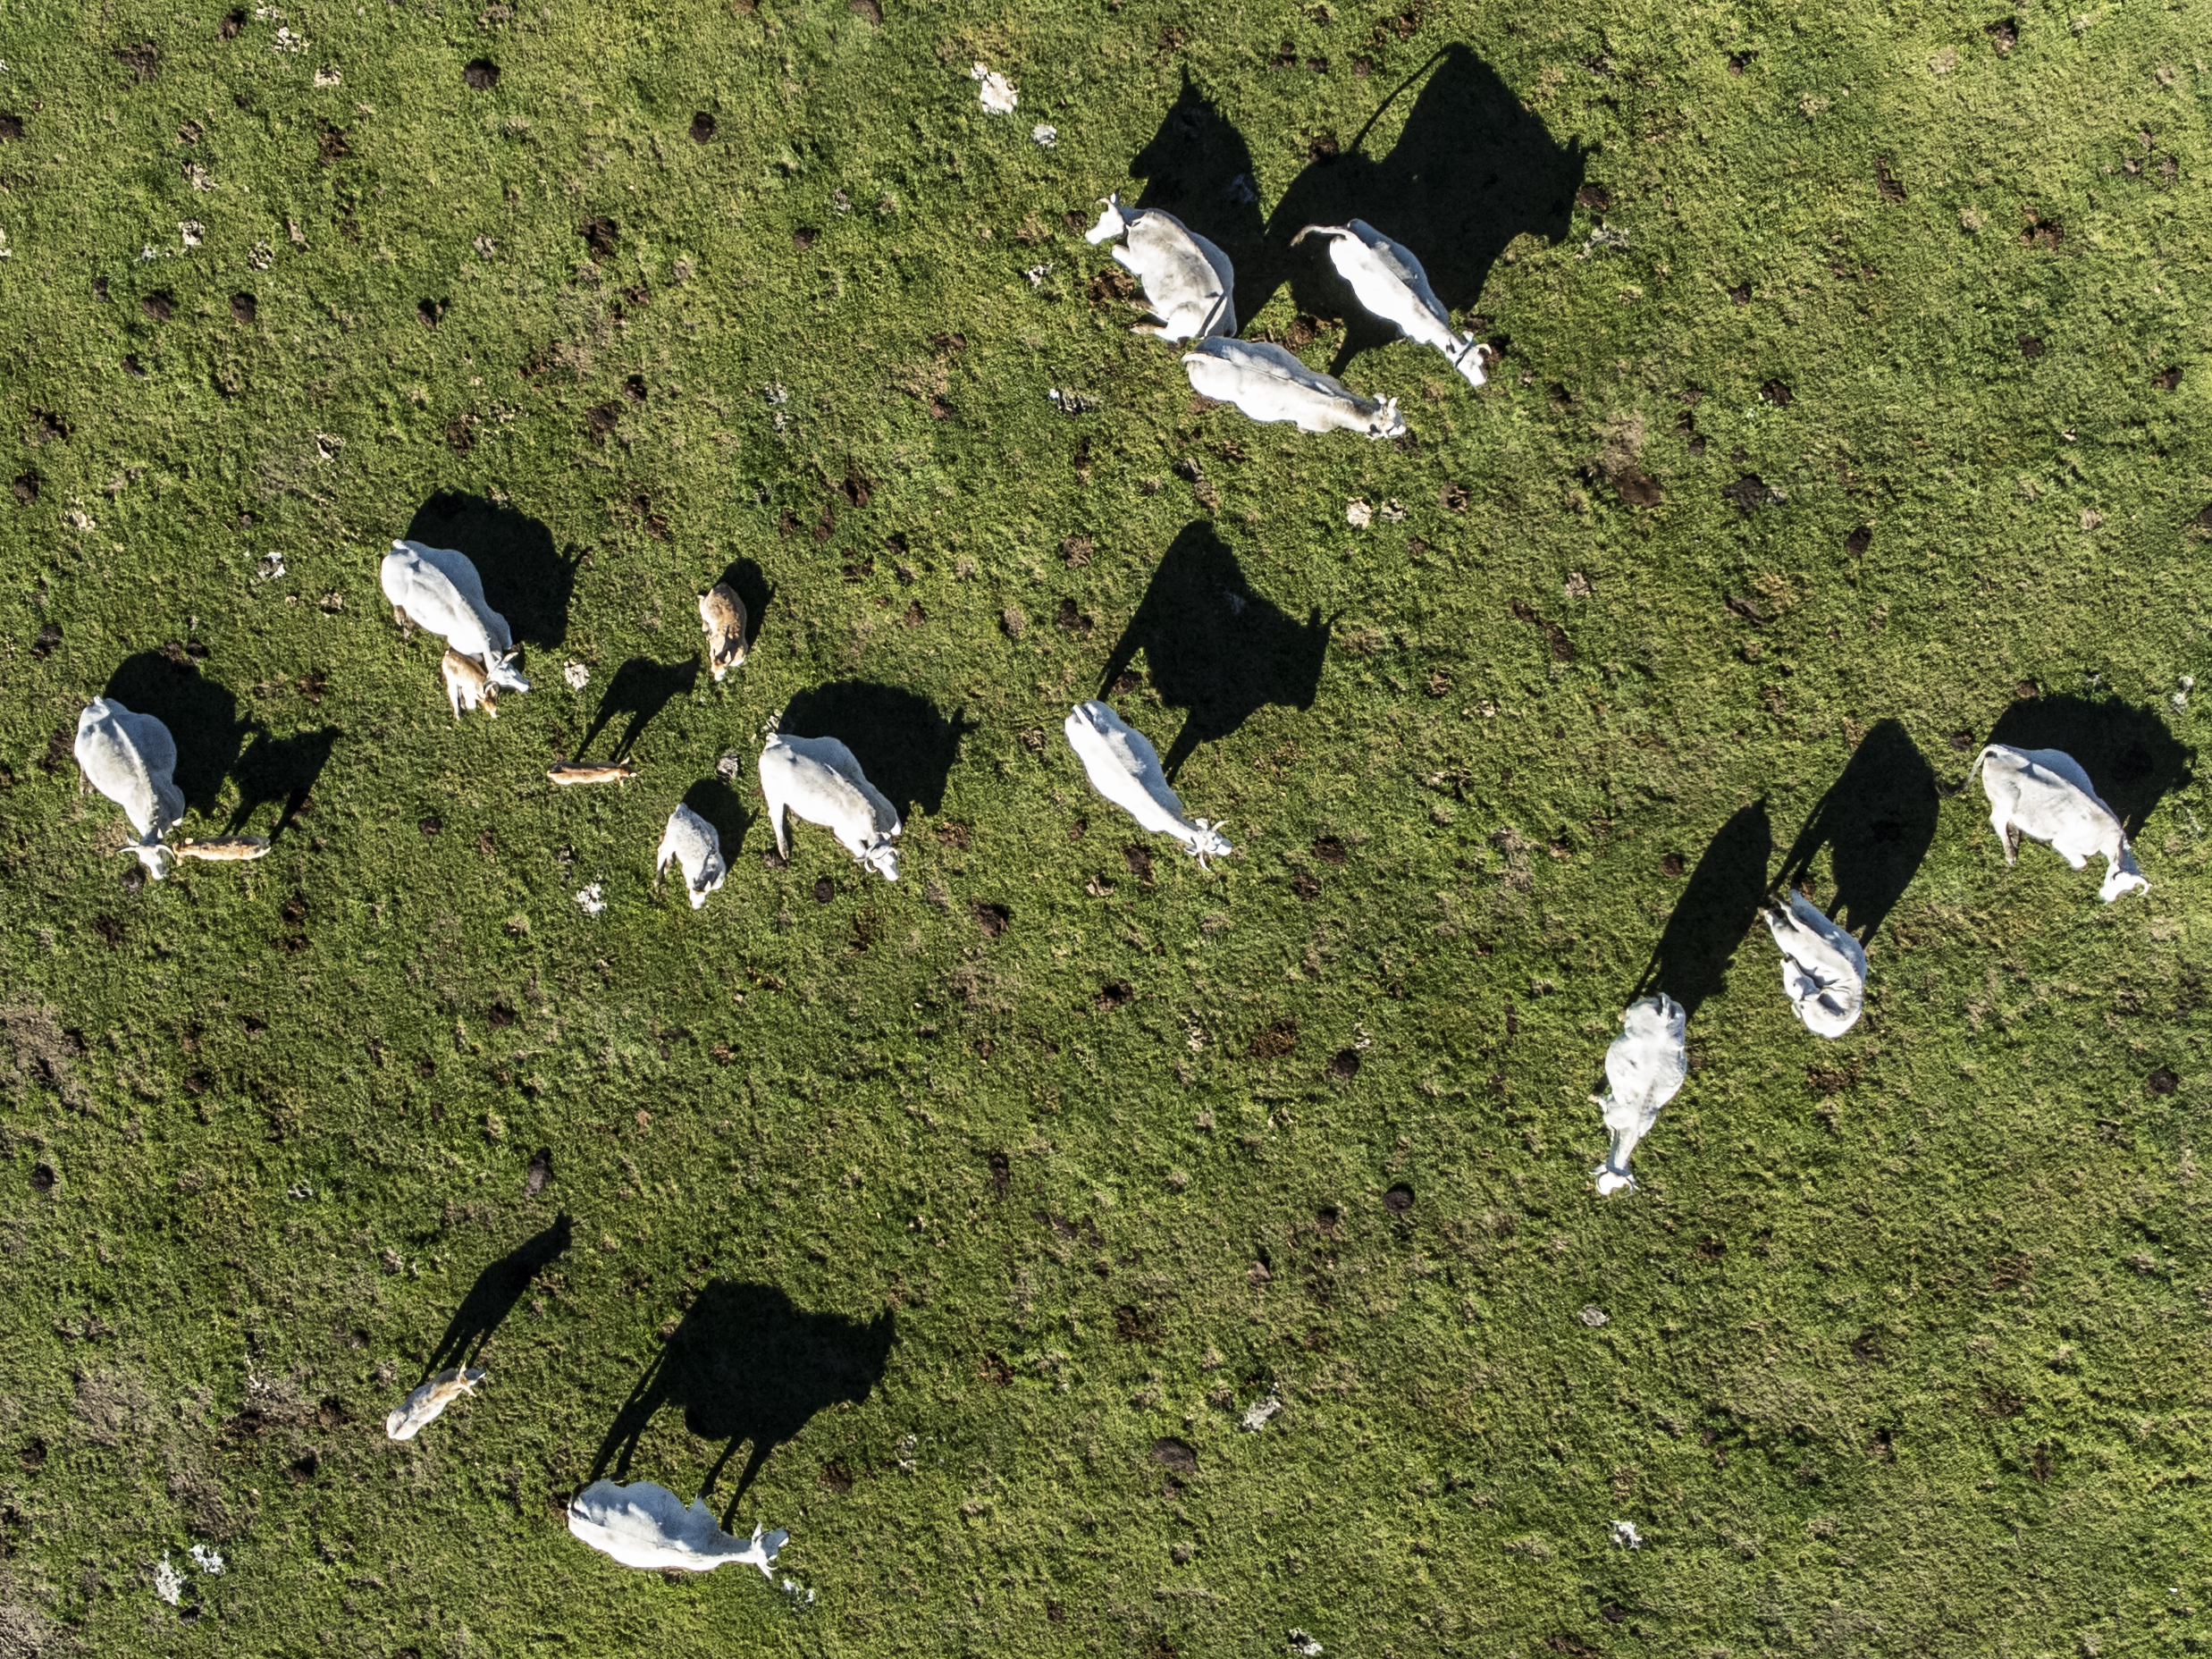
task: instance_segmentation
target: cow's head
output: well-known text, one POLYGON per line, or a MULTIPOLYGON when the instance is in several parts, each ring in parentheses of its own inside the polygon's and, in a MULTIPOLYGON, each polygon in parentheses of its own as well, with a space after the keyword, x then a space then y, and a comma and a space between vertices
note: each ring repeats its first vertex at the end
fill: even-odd
POLYGON ((898 857, 896 846, 888 837, 881 837, 861 854, 861 863, 891 882, 898 880, 898 857))
POLYGON ((2110 903, 2132 891, 2147 891, 2149 884, 2137 864, 2131 847, 2123 840, 2117 859, 2108 860, 2107 875, 2100 888, 2100 897, 2104 902, 2110 903))
POLYGON ((1384 399, 1374 415, 1370 417, 1367 433, 1370 437, 1376 440, 1392 439, 1403 435, 1409 429, 1400 415, 1397 398, 1384 399))
POLYGON ((487 682, 486 701, 490 702, 492 687, 505 687, 519 693, 527 693, 531 686, 512 666, 519 655, 519 647, 502 653, 488 649, 484 659, 487 682))

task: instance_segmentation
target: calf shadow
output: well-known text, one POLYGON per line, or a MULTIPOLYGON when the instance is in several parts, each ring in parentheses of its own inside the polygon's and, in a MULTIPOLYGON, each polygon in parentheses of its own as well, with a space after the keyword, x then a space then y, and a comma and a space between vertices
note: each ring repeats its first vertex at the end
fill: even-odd
POLYGON ((279 738, 258 729, 232 770, 242 796, 227 827, 233 835, 242 830, 255 812, 267 803, 280 801, 284 804, 269 833, 272 838, 282 834, 308 806, 308 798, 342 732, 332 726, 279 738))
POLYGON ((632 658, 622 664, 608 686, 593 720, 577 748, 575 759, 581 761, 600 732, 619 713, 632 716, 609 757, 617 762, 628 756, 643 728, 675 698, 687 693, 696 685, 701 669, 696 654, 671 663, 659 663, 644 657, 632 658))
POLYGON ((1263 302, 1271 288, 1259 286, 1257 269, 1264 250, 1265 225, 1255 192, 1253 158, 1240 131, 1194 82, 1185 68, 1181 92, 1153 138, 1130 160, 1129 175, 1147 181, 1133 205, 1168 212, 1224 250, 1239 274, 1232 296, 1240 323, 1263 302))
POLYGON ((816 1412, 838 1402, 863 1402, 882 1378, 896 1338, 896 1316, 890 1310, 868 1322, 798 1309, 775 1286, 718 1279, 703 1290, 624 1403, 595 1457, 592 1478, 626 1478, 632 1458, 656 1415, 666 1405, 680 1409, 686 1431, 704 1440, 726 1442, 697 1495, 705 1499, 741 1442, 752 1448, 725 1512, 725 1525, 774 1449, 795 1437, 816 1412))
POLYGON ((746 619, 745 645, 749 652, 759 638, 764 617, 775 595, 775 589, 767 582, 759 564, 749 559, 740 559, 728 565, 717 581, 730 587, 744 605, 746 619))
POLYGON ((1235 556, 1207 521, 1187 525, 1163 555, 1143 599, 1110 654, 1101 678, 1099 695, 1105 698, 1142 651, 1154 688, 1164 703, 1186 711, 1186 720, 1162 762, 1171 781, 1199 744, 1227 737, 1260 709, 1272 704, 1309 709, 1316 697, 1331 629, 1316 607, 1302 624, 1250 588, 1235 556))
POLYGON ((1732 954, 1750 931, 1769 889, 1767 870, 1773 846, 1766 801, 1763 797, 1733 813, 1707 846, 1663 929, 1653 955, 1634 992, 1636 998, 1660 992, 1673 998, 1693 1017, 1706 999, 1722 991, 1732 954))
POLYGON ((2179 742, 2159 715, 2115 698, 2098 700, 2064 694, 2020 700, 2005 710, 1987 740, 2020 749, 2058 749, 2082 765, 2099 796, 2121 816, 2131 840, 2137 835, 2166 794, 2187 783, 2192 776, 2194 752, 2179 742))
POLYGON ((578 560, 562 560, 546 525, 511 508, 473 495, 442 491, 431 496, 416 512, 406 532, 406 539, 460 552, 470 559, 481 576, 486 603, 505 618, 516 640, 551 648, 563 644, 578 560))
POLYGON ((744 839, 753 820, 735 790, 719 778, 710 778, 693 784, 683 797, 683 804, 706 821, 716 830, 725 863, 734 867, 742 851, 744 839))
POLYGON ((1339 374, 1358 351, 1398 338, 1394 327, 1367 316, 1335 272, 1318 238, 1293 249, 1291 240, 1307 224, 1342 224, 1358 216, 1415 252, 1444 307, 1455 313, 1476 303, 1494 263, 1516 237, 1529 233, 1553 244, 1566 238, 1589 153, 1577 139, 1562 146, 1508 84, 1465 45, 1454 42, 1387 95, 1360 131, 1338 154, 1321 151, 1294 180, 1269 217, 1255 289, 1260 303, 1288 280, 1293 301, 1303 312, 1345 316, 1348 327, 1331 369, 1339 374), (1385 155, 1367 147, 1375 125, 1418 81, 1421 85, 1398 137, 1385 155))
POLYGON ((170 731, 178 753, 172 779, 189 808, 204 815, 214 813, 223 779, 231 773, 252 725, 240 720, 235 695, 198 669, 189 658, 174 659, 159 652, 138 652, 116 666, 102 695, 137 712, 158 718, 170 731))
POLYGON ((1773 883, 1777 889, 1805 880, 1820 847, 1829 847, 1835 892, 1830 918, 1865 943, 1900 899, 1931 846, 1938 825, 1939 799, 1935 774, 1900 722, 1884 719, 1869 731, 1796 838, 1773 883))
POLYGON ((890 800, 903 820, 918 809, 929 815, 940 811, 946 782, 963 738, 979 724, 963 714, 947 720, 929 699, 901 688, 868 681, 841 681, 795 695, 784 712, 778 729, 792 737, 839 738, 853 753, 871 783, 890 800))
POLYGON ((481 1271, 423 1368, 424 1380, 448 1368, 477 1364, 489 1341, 536 1278, 569 1249, 574 1226, 565 1213, 549 1226, 481 1271))

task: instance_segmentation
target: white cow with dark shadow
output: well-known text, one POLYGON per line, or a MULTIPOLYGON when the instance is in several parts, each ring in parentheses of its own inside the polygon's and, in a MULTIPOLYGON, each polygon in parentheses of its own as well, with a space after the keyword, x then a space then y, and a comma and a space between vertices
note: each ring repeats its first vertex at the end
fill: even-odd
POLYGON ((1604 1061, 1609 1088, 1604 1097, 1592 1097, 1600 1107, 1611 1138, 1608 1158, 1594 1173, 1597 1192, 1602 1197, 1636 1187, 1627 1166, 1636 1145, 1649 1133, 1661 1107, 1678 1091, 1687 1074, 1686 1014, 1678 1003, 1664 993, 1634 1001, 1622 1015, 1623 1030, 1611 1043, 1604 1061))
POLYGON ((827 828, 857 861, 893 882, 898 879, 897 839, 904 827, 892 803, 868 780, 851 749, 835 737, 803 738, 778 733, 770 736, 759 760, 760 779, 779 855, 788 858, 790 850, 786 813, 827 828))
POLYGON ((1233 404, 1249 417, 1262 423, 1293 423, 1304 433, 1350 431, 1375 439, 1396 438, 1408 431, 1396 400, 1362 398, 1333 376, 1311 369, 1283 347, 1269 342, 1213 337, 1199 341, 1182 358, 1192 389, 1203 396, 1233 404))
POLYGON ((1216 245, 1191 232, 1173 215, 1156 209, 1124 208, 1114 195, 1108 197, 1100 218, 1086 236, 1093 246, 1120 236, 1123 240, 1113 251, 1114 259, 1140 278, 1156 324, 1140 324, 1134 332, 1150 333, 1168 342, 1236 333, 1237 324, 1233 306, 1234 273, 1230 259, 1216 245))
POLYGON ((1815 1034, 1830 1039, 1840 1037, 1856 1023, 1863 1010, 1867 969, 1866 955, 1859 942, 1801 895, 1793 895, 1787 909, 1767 908, 1761 913, 1783 956, 1783 985, 1803 1023, 1815 1034))
POLYGON ((493 686, 526 693, 531 686, 511 666, 517 653, 507 620, 486 602, 478 570, 466 555, 455 550, 435 548, 400 539, 383 559, 380 574, 383 591, 396 611, 425 630, 445 638, 452 651, 476 661, 493 686))
POLYGON ((84 778, 94 788, 122 807, 140 840, 130 846, 151 878, 161 880, 173 866, 174 855, 162 839, 182 818, 186 804, 172 778, 178 753, 170 729, 158 718, 133 712, 112 698, 95 698, 81 713, 73 752, 84 778))
POLYGON ((1156 747, 1103 702, 1093 700, 1075 705, 1064 724, 1064 734, 1097 792, 1131 815, 1144 830, 1173 837, 1205 869, 1207 858, 1227 856, 1234 850, 1221 834, 1221 821, 1187 818, 1179 796, 1168 782, 1156 747))
POLYGON ((671 861, 676 862, 684 876, 692 908, 702 908, 708 896, 721 888, 728 872, 715 827, 688 806, 679 804, 669 817, 659 851, 655 872, 657 880, 671 861))
POLYGON ((1328 257, 1366 311, 1393 324, 1409 339, 1437 349, 1472 385, 1480 387, 1485 381, 1479 342, 1459 335, 1417 257, 1360 219, 1353 219, 1346 226, 1307 225, 1292 238, 1292 247, 1315 235, 1328 237, 1328 257))
POLYGON ((2069 755, 2058 750, 2023 750, 1993 742, 1981 752, 1968 775, 1980 771, 1985 793, 1992 807, 1991 822, 2003 845, 2008 868, 2016 863, 2018 835, 2050 845, 2075 871, 2083 868, 2091 855, 2102 855, 2108 864, 2099 896, 2107 904, 2132 891, 2146 891, 2149 884, 2134 860, 2121 818, 2096 793, 2084 770, 2069 755))

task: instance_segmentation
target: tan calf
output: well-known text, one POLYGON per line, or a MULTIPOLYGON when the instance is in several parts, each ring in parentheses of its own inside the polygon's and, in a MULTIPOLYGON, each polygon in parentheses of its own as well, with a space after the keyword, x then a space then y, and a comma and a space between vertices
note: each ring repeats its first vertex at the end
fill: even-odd
POLYGON ((611 764, 588 763, 561 763, 549 770, 546 775, 559 787, 584 784, 620 783, 635 776, 636 770, 635 762, 627 759, 611 764))
POLYGON ((726 584, 719 583, 699 597, 698 607, 706 639, 713 679, 721 682, 728 669, 743 665, 746 655, 747 613, 742 599, 726 584))
POLYGON ((489 717, 497 718, 497 686, 492 683, 481 663, 450 648, 442 658, 441 670, 455 719, 458 722, 464 711, 483 706, 489 717))

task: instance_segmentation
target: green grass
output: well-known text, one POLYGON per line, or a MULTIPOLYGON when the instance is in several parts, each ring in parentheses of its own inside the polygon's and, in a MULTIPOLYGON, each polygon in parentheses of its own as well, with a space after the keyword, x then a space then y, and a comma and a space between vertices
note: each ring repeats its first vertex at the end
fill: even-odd
MULTIPOLYGON (((294 5, 220 39, 221 5, 12 6, 0 36, 6 426, 29 503, 0 499, 0 970, 4 1148, 0 1653, 1279 1654, 1294 1625, 1338 1655, 2167 1654, 2207 1644, 2206 1174, 2206 800, 2178 677, 2206 675, 2208 55, 2200 8, 2023 9, 2009 52, 1984 30, 2004 9, 1271 4, 833 4, 294 5), (1707 843, 1763 798, 1777 860, 1869 731, 1895 720, 1947 793, 2024 682, 2110 740, 2152 890, 2113 906, 2040 846, 2007 872, 1973 791, 1941 798, 1926 860, 1874 940, 1868 1015, 1833 1046, 1797 1027, 1758 934, 1691 1024, 1699 1068, 1637 1158, 1640 1195, 1594 1199, 1602 1052, 1707 843), (1409 344, 1359 350, 1346 378, 1402 397, 1417 443, 1301 436, 1192 404, 1178 363, 1091 279, 1112 266, 1068 228, 1150 147, 1190 175, 1177 209, 1265 282, 1262 218, 1366 179, 1432 267, 1486 265, 1468 307, 1506 354, 1479 393, 1409 344), (742 1571, 672 1585, 585 1552, 558 1516, 693 1299, 738 1377, 821 1378, 888 1336, 880 1379, 775 1444, 732 1520, 785 1527, 809 1611, 742 1571), (1182 792, 1239 846, 1211 878, 1159 841, 1148 881, 1058 737, 1174 546, 1329 640, 1310 691, 1200 617, 1157 622, 1187 671, 1285 692, 1190 758, 1182 792), (845 680, 903 688, 961 731, 939 800, 909 818, 900 884, 866 883, 820 830, 770 870, 750 756, 792 698, 845 680), (574 584, 522 604, 534 692, 457 728, 427 641, 391 626, 375 561, 438 492, 470 497, 574 584), (304 757, 328 757, 267 860, 126 888, 120 816, 48 742, 123 667, 169 704, 199 787, 189 832, 270 831, 304 757), (642 731, 632 784, 555 795, 542 779, 627 661, 694 653, 694 594, 744 559, 774 592, 750 663, 679 694, 642 731), (487 1344, 485 1390, 404 1446, 380 1431, 484 1267, 567 1216, 574 1234, 487 1344), (650 886, 660 823, 734 747, 733 875, 702 912, 650 886), (1510 165, 1417 114, 1432 79, 1494 75, 1510 165), (149 1573, 199 1540, 228 1558, 181 1625, 149 1573), (1012 119, 978 110, 976 59, 1020 86, 1012 119), (1538 163, 1611 205, 1548 204, 1538 163), (1405 508, 1354 532, 1348 501, 1405 508)), ((727 1447, 671 1404, 642 1427, 629 1471, 692 1495, 727 1447)), ((1246 322, 1331 363, 1341 342, 1322 287, 1245 295, 1246 322)), ((1183 720, 1148 653, 1118 704, 1165 747, 1183 720)))

